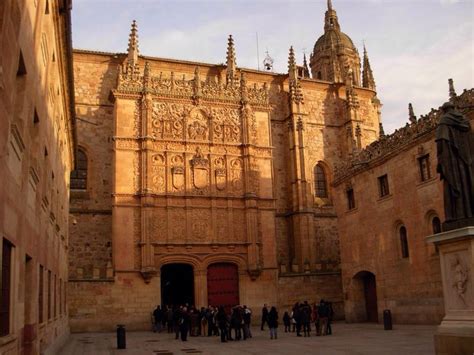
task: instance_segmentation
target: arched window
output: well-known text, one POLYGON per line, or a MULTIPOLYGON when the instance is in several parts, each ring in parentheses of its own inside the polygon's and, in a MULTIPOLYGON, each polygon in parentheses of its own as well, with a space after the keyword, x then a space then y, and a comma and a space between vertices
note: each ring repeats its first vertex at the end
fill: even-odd
POLYGON ((87 190, 87 167, 88 163, 87 161, 87 157, 85 153, 82 149, 78 149, 77 154, 76 164, 76 169, 71 172, 70 179, 70 188, 76 190, 87 190))
POLYGON ((329 197, 328 196, 327 185, 326 175, 324 170, 321 164, 317 164, 314 169, 315 191, 316 197, 325 198, 329 197))
POLYGON ((441 233, 441 225, 440 220, 439 218, 435 216, 432 220, 432 230, 433 234, 436 234, 441 233))
POLYGON ((399 230, 400 239, 402 256, 403 258, 407 258, 409 257, 409 253, 407 237, 407 231, 405 227, 403 226, 401 226, 399 230))

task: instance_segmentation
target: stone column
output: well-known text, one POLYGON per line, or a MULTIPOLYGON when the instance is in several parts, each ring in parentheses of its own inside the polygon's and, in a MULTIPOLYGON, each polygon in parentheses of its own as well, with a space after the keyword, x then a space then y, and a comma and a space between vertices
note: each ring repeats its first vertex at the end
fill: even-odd
POLYGON ((199 310, 199 307, 207 307, 208 302, 207 287, 207 269, 194 269, 194 285, 195 301, 195 305, 199 310))
POLYGON ((435 334, 435 346, 436 354, 474 354, 474 238, 474 225, 433 235, 426 238, 427 242, 435 244, 438 248, 440 256, 445 311, 445 315, 435 334))

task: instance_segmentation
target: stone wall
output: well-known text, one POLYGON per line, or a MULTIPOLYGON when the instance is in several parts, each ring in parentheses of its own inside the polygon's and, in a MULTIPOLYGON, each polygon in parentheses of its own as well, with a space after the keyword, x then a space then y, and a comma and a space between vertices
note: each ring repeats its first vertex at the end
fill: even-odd
POLYGON ((38 354, 54 348, 63 341, 69 332, 66 302, 66 293, 68 274, 67 250, 68 244, 69 190, 69 176, 74 160, 74 120, 70 108, 73 104, 70 94, 74 84, 69 79, 71 60, 68 56, 70 32, 70 11, 63 8, 65 2, 56 0, 44 1, 9 0, 0 2, 0 236, 0 254, 6 242, 11 244, 9 323, 8 334, 0 337, 0 354, 38 354))

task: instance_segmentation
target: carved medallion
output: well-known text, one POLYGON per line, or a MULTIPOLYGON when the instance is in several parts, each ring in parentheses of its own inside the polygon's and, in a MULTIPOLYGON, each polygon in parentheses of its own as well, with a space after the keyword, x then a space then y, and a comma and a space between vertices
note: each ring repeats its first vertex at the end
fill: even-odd
POLYGON ((182 167, 173 167, 172 170, 172 183, 174 188, 178 190, 182 190, 184 186, 184 168, 182 167))
POLYGON ((193 174, 193 183, 196 189, 205 189, 208 185, 208 171, 209 163, 208 159, 204 158, 204 157, 199 146, 196 150, 196 153, 191 161, 191 163, 193 174))

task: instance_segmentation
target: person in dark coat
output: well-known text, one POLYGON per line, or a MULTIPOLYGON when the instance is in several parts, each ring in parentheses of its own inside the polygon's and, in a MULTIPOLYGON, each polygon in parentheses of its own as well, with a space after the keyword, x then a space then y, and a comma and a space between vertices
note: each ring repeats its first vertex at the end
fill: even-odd
POLYGON ((332 335, 332 320, 334 315, 334 311, 332 306, 332 302, 327 302, 328 312, 328 316, 327 331, 327 335, 332 335))
POLYGON ((181 317, 179 323, 179 329, 181 336, 181 340, 183 341, 187 341, 187 337, 190 326, 190 316, 186 307, 183 307, 183 308, 181 312, 181 317))
POLYGON ((327 327, 329 312, 326 302, 322 299, 321 298, 320 304, 318 310, 319 319, 320 319, 321 332, 322 336, 327 335, 327 327))
POLYGON ((230 328, 235 330, 234 331, 235 339, 236 341, 241 340, 242 336, 241 334, 242 320, 242 315, 241 315, 239 307, 234 307, 232 310, 230 325, 230 328))
POLYGON ((268 325, 270 329, 270 333, 271 339, 277 339, 278 318, 278 313, 276 307, 272 306, 272 307, 269 313, 268 314, 268 325))
POLYGON ((290 332, 291 320, 289 313, 287 311, 284 313, 283 320, 285 329, 285 333, 288 332, 290 332))
POLYGON ((154 327, 153 331, 155 332, 159 332, 160 334, 161 330, 163 317, 163 312, 161 309, 160 305, 158 305, 156 309, 155 309, 153 313, 154 321, 154 327))
POLYGON ((295 321, 296 325, 296 332, 298 337, 301 337, 301 329, 302 319, 301 308, 299 303, 296 303, 293 309, 293 317, 295 321))
POLYGON ((182 309, 179 307, 175 307, 173 311, 173 324, 175 335, 175 339, 179 339, 180 328, 179 327, 182 314, 182 309))
POLYGON ((220 306, 217 313, 216 318, 218 327, 219 327, 221 339, 221 342, 227 342, 227 316, 223 307, 224 306, 220 306))
POLYGON ((263 308, 262 309, 261 326, 261 331, 265 330, 264 329, 264 324, 267 323, 268 325, 268 311, 267 304, 264 304, 263 308))
POLYGON ((305 301, 305 303, 302 307, 301 317, 304 335, 304 337, 309 337, 310 335, 310 330, 311 314, 311 310, 308 304, 305 301))

